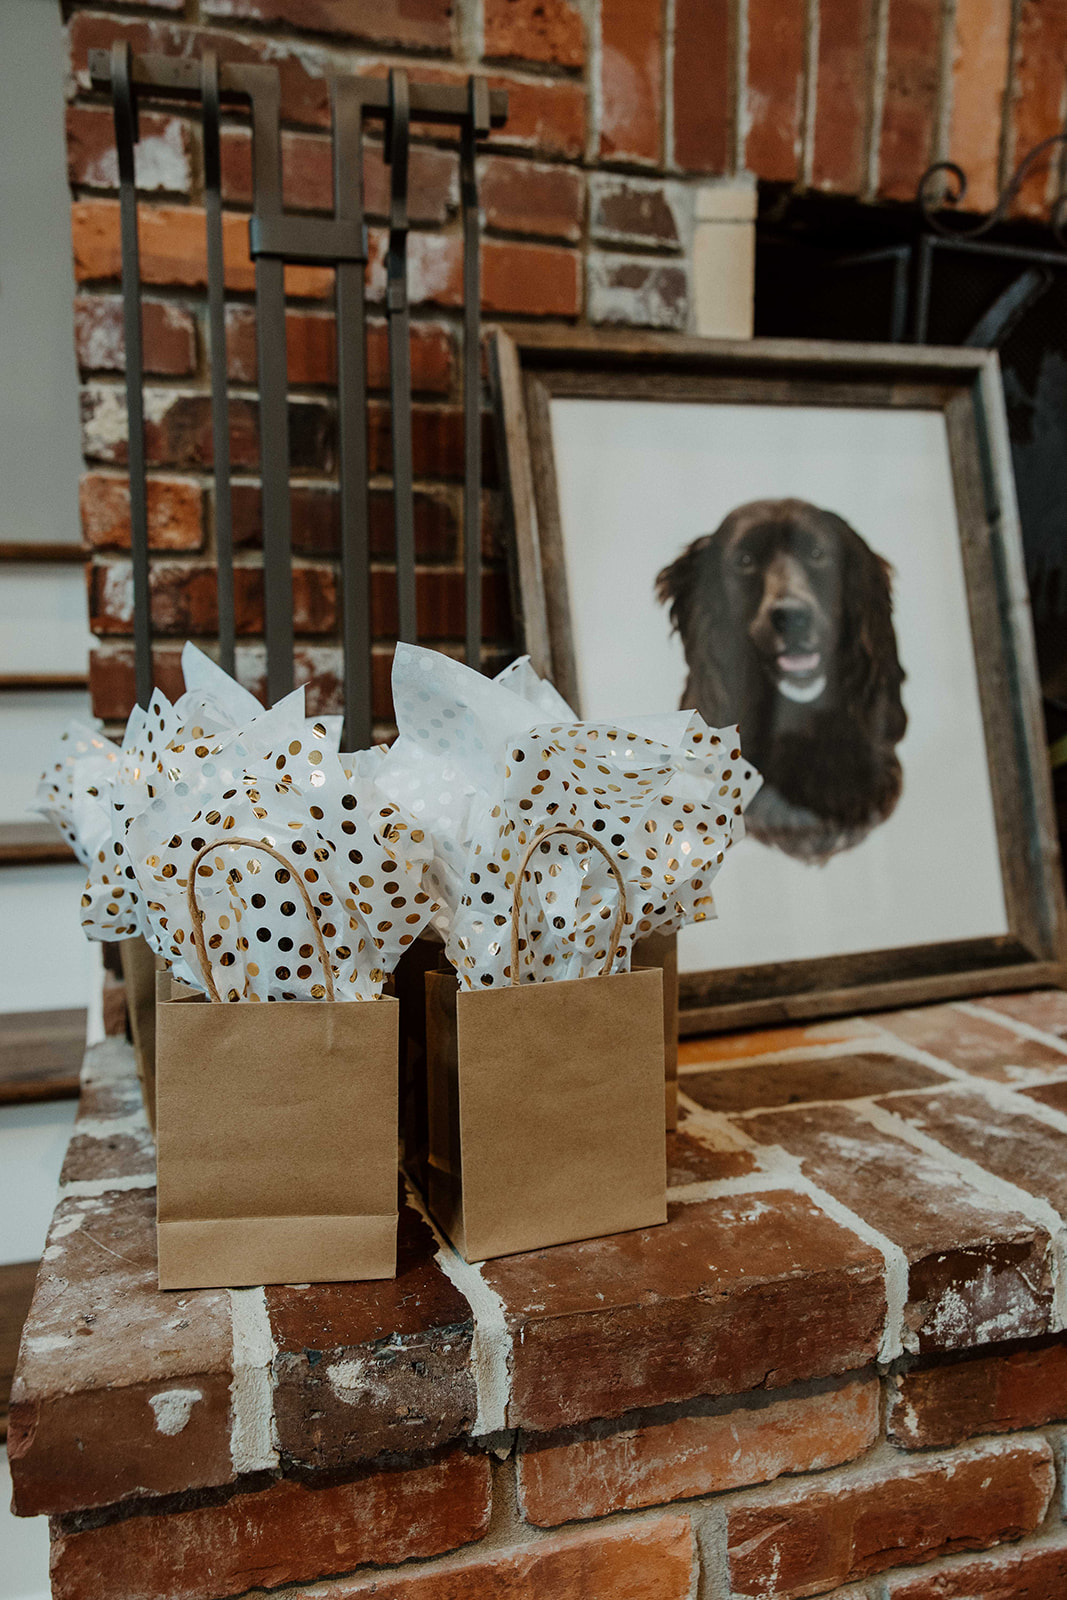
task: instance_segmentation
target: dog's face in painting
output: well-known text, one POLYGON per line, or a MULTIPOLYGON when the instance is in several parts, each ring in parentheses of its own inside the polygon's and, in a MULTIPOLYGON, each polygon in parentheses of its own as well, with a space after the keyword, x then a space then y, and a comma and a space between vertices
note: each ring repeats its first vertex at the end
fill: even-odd
POLYGON ((763 773, 764 785, 747 812, 748 832, 798 858, 819 863, 856 844, 892 813, 901 792, 902 776, 895 749, 907 726, 899 691, 903 681, 893 625, 890 568, 843 518, 799 499, 753 501, 730 512, 716 532, 695 540, 657 579, 657 591, 683 641, 689 674, 682 705, 697 709, 711 726, 738 722, 745 754, 763 773))

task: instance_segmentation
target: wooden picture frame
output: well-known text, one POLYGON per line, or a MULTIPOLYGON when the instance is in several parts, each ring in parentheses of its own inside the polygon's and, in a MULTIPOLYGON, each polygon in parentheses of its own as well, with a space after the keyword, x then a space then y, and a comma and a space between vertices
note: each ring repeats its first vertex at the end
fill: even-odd
POLYGON ((1064 984, 1067 973, 1063 888, 999 365, 995 353, 977 350, 797 341, 711 341, 666 334, 523 325, 496 331, 490 355, 505 492, 510 506, 510 557, 515 608, 533 664, 582 714, 550 411, 554 398, 667 400, 791 406, 939 410, 945 419, 971 636, 983 644, 974 654, 986 750, 999 752, 988 771, 1008 931, 999 935, 680 975, 680 1032, 690 1034, 904 1006, 997 991, 1064 984))

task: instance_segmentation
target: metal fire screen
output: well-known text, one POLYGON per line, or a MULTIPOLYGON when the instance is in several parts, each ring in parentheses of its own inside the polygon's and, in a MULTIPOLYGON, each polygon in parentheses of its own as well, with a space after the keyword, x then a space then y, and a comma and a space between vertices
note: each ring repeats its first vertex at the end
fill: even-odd
POLYGON ((267 695, 270 703, 293 688, 293 600, 284 268, 288 264, 323 264, 335 271, 345 743, 351 749, 370 744, 372 720, 365 273, 368 250, 363 194, 363 128, 367 119, 383 122, 391 192, 386 279, 399 640, 416 640, 416 611, 409 306, 407 293, 408 177, 411 120, 458 128, 463 242, 463 394, 464 428, 463 544, 466 660, 481 667, 480 486, 481 482, 479 213, 476 168, 477 143, 507 119, 507 97, 476 76, 457 86, 411 84, 405 71, 393 68, 386 79, 339 75, 331 80, 333 216, 292 215, 283 208, 279 76, 273 65, 223 63, 208 49, 198 60, 132 54, 128 43, 118 41, 111 50, 90 52, 91 81, 113 97, 119 173, 137 701, 147 706, 152 680, 140 275, 134 166, 139 96, 201 103, 203 122, 209 332, 215 495, 220 663, 234 672, 235 624, 221 183, 221 119, 224 108, 250 107, 253 142, 253 207, 248 236, 255 272, 267 695))

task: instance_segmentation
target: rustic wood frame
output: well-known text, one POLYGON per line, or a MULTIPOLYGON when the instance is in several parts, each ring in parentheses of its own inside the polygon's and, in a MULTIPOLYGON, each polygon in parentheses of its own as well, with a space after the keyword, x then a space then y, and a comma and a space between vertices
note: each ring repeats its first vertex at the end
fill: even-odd
POLYGON ((549 412, 551 398, 565 396, 937 409, 946 417, 972 634, 984 642, 975 662, 987 748, 999 752, 990 777, 1010 932, 996 937, 680 975, 680 1033, 685 1034, 733 1029, 1067 982, 1067 925, 1036 664, 998 359, 993 351, 818 341, 711 341, 666 334, 523 326, 497 330, 490 347, 500 453, 511 518, 511 566, 515 611, 534 665, 580 710, 549 412))

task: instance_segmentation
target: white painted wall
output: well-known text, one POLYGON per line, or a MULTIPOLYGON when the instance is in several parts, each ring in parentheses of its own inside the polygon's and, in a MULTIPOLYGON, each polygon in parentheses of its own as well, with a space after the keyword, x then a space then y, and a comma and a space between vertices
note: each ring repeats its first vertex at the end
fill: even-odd
POLYGON ((73 278, 64 136, 65 45, 58 0, 4 0, 0 7, 0 541, 78 541, 77 488, 80 464, 77 375, 73 347, 73 278))

